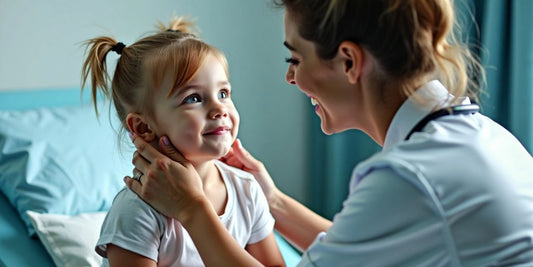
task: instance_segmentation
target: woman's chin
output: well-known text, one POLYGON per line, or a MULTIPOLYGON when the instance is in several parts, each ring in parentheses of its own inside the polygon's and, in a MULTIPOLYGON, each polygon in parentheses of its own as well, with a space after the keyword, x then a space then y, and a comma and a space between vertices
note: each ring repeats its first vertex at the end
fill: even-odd
POLYGON ((342 132, 348 130, 347 128, 343 128, 335 127, 324 122, 324 120, 321 120, 321 129, 323 133, 327 135, 331 135, 342 132))

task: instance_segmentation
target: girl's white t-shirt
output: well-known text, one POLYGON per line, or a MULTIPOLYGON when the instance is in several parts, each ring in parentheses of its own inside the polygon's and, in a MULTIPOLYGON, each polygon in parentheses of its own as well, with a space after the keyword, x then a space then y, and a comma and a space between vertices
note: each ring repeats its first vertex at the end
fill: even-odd
MULTIPOLYGON (((106 253, 107 244, 111 243, 115 245, 152 259, 157 262, 159 266, 204 266, 199 254, 196 249, 192 240, 187 232, 178 221, 163 215, 147 204, 128 188, 124 188, 117 195, 102 225, 100 236, 95 248, 96 252, 104 258, 104 265, 108 265, 106 253)), ((267 201, 260 186, 251 174, 216 161, 216 165, 222 176, 227 189, 227 202, 224 214, 218 217, 236 241, 243 247, 249 244, 257 243, 267 237, 273 231, 274 219, 270 213, 267 201)))

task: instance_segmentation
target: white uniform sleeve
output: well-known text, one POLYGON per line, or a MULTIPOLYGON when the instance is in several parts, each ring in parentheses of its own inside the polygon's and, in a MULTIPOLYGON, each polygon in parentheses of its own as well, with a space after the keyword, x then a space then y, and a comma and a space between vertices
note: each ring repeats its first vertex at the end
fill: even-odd
POLYGON ((152 259, 157 262, 161 236, 164 231, 164 221, 161 220, 161 215, 154 210, 129 189, 127 187, 118 193, 102 225, 100 236, 95 249, 97 253, 106 258, 107 258, 107 244, 112 244, 152 259))
POLYGON ((382 168, 368 173, 356 186, 350 190, 350 194, 343 204, 343 209, 334 217, 333 224, 326 233, 319 234, 314 242, 303 255, 299 266, 442 266, 446 265, 449 258, 442 240, 441 221, 433 210, 430 202, 422 192, 389 168, 382 168))
POLYGON ((256 243, 262 240, 266 237, 273 232, 275 222, 273 216, 271 215, 267 200, 260 186, 255 179, 252 179, 252 182, 250 186, 250 192, 254 202, 254 215, 252 229, 250 238, 248 244, 256 243))

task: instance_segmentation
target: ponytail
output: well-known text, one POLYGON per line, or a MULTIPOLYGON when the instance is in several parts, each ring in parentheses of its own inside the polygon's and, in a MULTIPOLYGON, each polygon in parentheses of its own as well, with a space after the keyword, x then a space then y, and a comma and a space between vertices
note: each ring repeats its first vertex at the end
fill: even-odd
POLYGON ((106 97, 111 98, 112 93, 110 91, 109 84, 111 80, 107 71, 106 60, 107 55, 111 50, 121 54, 124 48, 124 44, 117 42, 113 37, 98 37, 86 41, 85 44, 88 48, 90 47, 87 57, 82 68, 82 82, 81 89, 84 90, 87 79, 90 75, 92 100, 97 116, 98 116, 97 100, 98 90, 106 96, 106 97))

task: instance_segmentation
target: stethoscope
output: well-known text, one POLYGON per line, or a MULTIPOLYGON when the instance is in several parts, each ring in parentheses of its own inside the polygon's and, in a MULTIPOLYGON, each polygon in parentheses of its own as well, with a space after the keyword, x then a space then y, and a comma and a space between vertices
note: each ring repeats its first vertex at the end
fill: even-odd
POLYGON ((408 140, 414 132, 421 132, 424 127, 431 121, 444 116, 450 115, 473 114, 479 111, 479 106, 475 104, 465 104, 463 105, 459 105, 443 108, 431 113, 418 122, 411 130, 404 140, 408 140))

